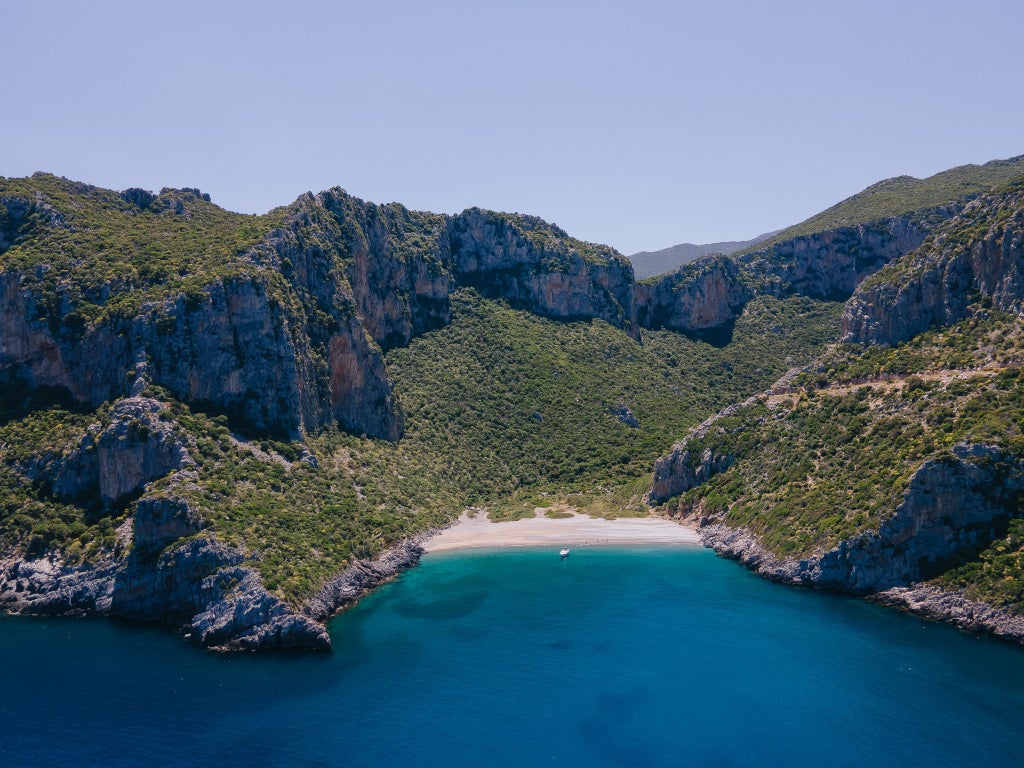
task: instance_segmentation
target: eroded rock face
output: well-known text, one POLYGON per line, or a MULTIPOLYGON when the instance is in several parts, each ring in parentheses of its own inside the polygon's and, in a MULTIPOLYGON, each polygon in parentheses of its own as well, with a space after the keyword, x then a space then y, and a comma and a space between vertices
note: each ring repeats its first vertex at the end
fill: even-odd
POLYGON ((662 328, 682 332, 711 329, 733 322, 754 294, 739 280, 739 271, 734 261, 725 257, 710 257, 684 266, 653 283, 641 283, 636 286, 636 318, 639 326, 649 328, 662 328))
POLYGON ((914 613, 933 620, 948 622, 963 630, 987 634, 1024 644, 1024 617, 1009 614, 990 605, 969 599, 962 591, 947 592, 926 584, 918 584, 908 587, 894 587, 876 594, 871 598, 885 605, 914 613))
MULTIPOLYGON (((925 240, 928 230, 916 220, 906 217, 894 217, 865 224, 840 228, 812 235, 800 236, 759 249, 741 258, 740 263, 763 279, 763 291, 778 296, 803 295, 818 299, 841 300, 848 298, 860 282, 886 264, 918 248, 925 240)), ((953 214, 953 208, 933 211, 933 218, 944 218, 953 214)))
POLYGON ((957 445, 949 458, 925 462, 915 474, 901 504, 879 527, 845 540, 833 549, 802 559, 780 558, 764 548, 753 534, 723 525, 718 517, 699 519, 703 539, 718 552, 745 563, 773 581, 810 584, 866 595, 932 578, 961 553, 977 551, 1000 535, 1024 486, 1024 466, 999 449, 978 445, 957 445))
MULTIPOLYGON (((874 281, 849 299, 842 318, 843 341, 850 342, 892 345, 910 338, 937 325, 949 325, 966 316, 970 304, 979 296, 990 298, 995 306, 1006 311, 1019 312, 1024 304, 1024 196, 1007 196, 1001 207, 1008 215, 990 224, 985 236, 961 243, 955 237, 938 234, 922 251, 901 261, 900 272, 891 279, 874 281)), ((969 203, 961 215, 948 224, 952 233, 972 223, 972 216, 992 201, 986 198, 969 203)))
POLYGON ((656 462, 652 487, 648 495, 648 501, 653 504, 660 504, 705 482, 715 475, 732 465, 734 457, 716 455, 710 447, 705 447, 698 457, 680 443, 671 452, 656 462))
POLYGON ((156 400, 142 397, 121 399, 112 407, 107 425, 94 424, 76 447, 66 455, 41 457, 19 468, 29 480, 48 486, 57 497, 70 501, 97 498, 106 507, 141 490, 148 483, 179 469, 193 467, 195 463, 189 452, 189 440, 178 434, 171 423, 160 418, 164 406, 156 400))
POLYGON ((109 611, 117 567, 110 559, 98 565, 69 566, 53 554, 39 558, 26 560, 16 556, 0 560, 0 609, 12 612, 36 615, 66 615, 103 614, 109 611))
POLYGON ((453 272, 459 282, 476 288, 487 296, 505 299, 515 306, 543 316, 561 319, 601 319, 622 328, 630 329, 632 325, 634 284, 632 268, 627 259, 606 246, 591 246, 593 253, 581 253, 568 243, 565 234, 533 217, 521 217, 511 221, 505 216, 471 208, 450 220, 448 229, 449 249, 453 272))

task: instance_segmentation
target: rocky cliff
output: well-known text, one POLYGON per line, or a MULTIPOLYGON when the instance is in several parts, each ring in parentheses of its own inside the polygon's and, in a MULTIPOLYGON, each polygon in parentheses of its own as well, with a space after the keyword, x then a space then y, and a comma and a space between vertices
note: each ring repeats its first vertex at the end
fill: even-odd
POLYGON ((827 300, 846 300, 865 277, 919 247, 932 227, 954 213, 956 206, 945 206, 928 211, 927 215, 899 216, 783 240, 734 257, 711 256, 652 280, 637 284, 636 292, 636 318, 639 326, 687 332, 726 326, 735 320, 754 296, 765 294, 780 297, 798 295, 827 300))
POLYGON ((1007 521, 1015 512, 1024 488, 1024 462, 992 446, 958 445, 945 458, 924 463, 913 476, 900 504, 876 529, 868 530, 841 542, 837 547, 802 558, 782 558, 763 547, 753 535, 722 524, 718 515, 696 515, 703 541, 720 553, 750 566, 771 580, 836 589, 866 595, 925 581, 941 573, 950 563, 974 553, 1005 532, 1007 521))
MULTIPOLYGON (((0 194, 3 211, 0 281, 0 377, 38 387, 63 387, 79 402, 95 405, 131 393, 138 375, 183 399, 225 412, 244 432, 295 437, 333 422, 350 431, 395 440, 402 434, 403 420, 383 363, 382 352, 450 321, 449 293, 461 283, 541 315, 564 319, 603 319, 622 328, 632 327, 634 282, 628 261, 610 248, 583 243, 534 217, 469 210, 455 217, 413 212, 397 204, 379 206, 353 198, 339 188, 305 196, 266 222, 277 225, 262 234, 248 221, 227 220, 224 230, 240 229, 234 251, 224 251, 219 229, 208 254, 194 252, 190 261, 177 252, 167 258, 186 261, 169 274, 165 264, 140 264, 133 281, 116 274, 116 265, 89 265, 95 274, 81 275, 82 260, 110 258, 89 230, 114 226, 117 231, 148 228, 136 237, 179 237, 185 250, 198 247, 189 229, 208 216, 227 216, 196 190, 163 190, 160 195, 117 194, 40 175, 22 194, 0 194), (92 208, 76 211, 76 200, 85 196, 92 208), (68 260, 66 246, 84 254, 68 260)), ((139 259, 129 243, 125 259, 139 259)))
POLYGON ((754 281, 759 281, 758 289, 776 296, 799 294, 823 299, 846 300, 860 282, 889 262, 906 254, 919 247, 935 223, 951 216, 956 208, 951 206, 928 211, 928 215, 898 216, 784 240, 740 256, 738 260, 754 281))
POLYGON ((935 325, 949 325, 966 316, 969 307, 979 296, 988 298, 994 306, 1009 312, 1019 312, 1024 296, 1024 193, 1013 191, 1004 194, 984 196, 969 203, 960 214, 936 231, 923 248, 882 271, 861 287, 847 304, 842 321, 844 342, 892 345, 911 338, 935 325))
POLYGON ((14 613, 59 615, 95 614, 169 623, 203 646, 232 650, 261 650, 292 647, 325 649, 331 646, 323 621, 369 589, 416 562, 422 552, 418 539, 398 543, 373 560, 357 559, 304 607, 291 605, 267 589, 254 565, 259 555, 223 543, 210 528, 199 503, 193 500, 198 478, 196 463, 189 454, 189 441, 167 417, 166 408, 150 398, 134 397, 119 401, 110 412, 106 425, 96 424, 70 452, 43 457, 22 470, 58 497, 71 501, 98 497, 107 506, 127 505, 128 515, 118 529, 115 545, 99 553, 91 562, 70 562, 55 549, 29 547, 28 551, 9 550, 0 561, 0 608, 14 613), (159 489, 150 483, 160 478, 159 489))
POLYGON ((734 260, 721 256, 712 256, 684 266, 654 282, 639 283, 636 288, 636 318, 640 327, 661 328, 682 332, 706 330, 726 325, 734 321, 754 294, 741 280, 738 268, 734 260))
POLYGON ((892 351, 836 347, 802 372, 792 371, 769 392, 728 409, 693 431, 656 464, 648 499, 696 522, 706 544, 773 580, 852 592, 964 627, 1024 641, 1015 593, 1000 586, 1017 577, 1018 547, 1015 537, 1024 499, 1024 466, 1016 424, 1024 405, 1020 397, 1019 317, 1022 306, 1021 228, 1024 224, 1024 196, 1018 186, 979 197, 937 226, 917 250, 893 261, 864 281, 847 303, 843 318, 846 341, 890 345, 909 340, 912 344, 892 351), (933 326, 945 326, 969 317, 955 334, 956 350, 945 348, 944 336, 917 336, 933 326), (952 359, 964 369, 946 367, 952 359))
POLYGON ((0 376, 36 387, 64 387, 77 401, 94 405, 132 393, 137 375, 185 400, 225 412, 244 431, 294 437, 333 422, 350 431, 395 440, 403 433, 403 419, 383 363, 383 352, 450 321, 450 292, 460 285, 473 286, 486 295, 544 316, 570 320, 600 319, 636 334, 639 327, 701 332, 730 325, 755 294, 847 297, 861 278, 917 246, 924 237, 924 218, 899 217, 783 241, 738 258, 712 257, 645 284, 635 285, 629 261, 608 247, 581 242, 535 217, 470 209, 454 217, 414 212, 396 204, 380 206, 359 200, 337 188, 305 196, 260 223, 223 212, 196 190, 164 190, 157 196, 137 190, 121 195, 41 175, 1 193, 4 265, 0 273, 0 376), (113 251, 91 234, 101 227, 115 227, 110 237, 133 233, 122 258, 139 262, 130 278, 118 273, 113 251), (181 240, 176 250, 152 264, 139 255, 138 241, 155 237, 181 240), (225 249, 224 232, 232 232, 232 248, 225 249), (214 217, 225 219, 218 229, 208 223, 214 217))

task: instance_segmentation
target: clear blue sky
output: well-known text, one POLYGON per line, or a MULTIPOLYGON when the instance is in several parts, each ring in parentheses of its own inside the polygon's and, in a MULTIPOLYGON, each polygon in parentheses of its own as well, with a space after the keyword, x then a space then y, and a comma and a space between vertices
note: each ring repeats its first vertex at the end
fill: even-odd
POLYGON ((107 188, 197 186, 229 210, 259 213, 336 184, 365 199, 449 213, 473 206, 538 214, 585 240, 609 243, 627 254, 676 244, 746 238, 799 221, 880 179, 901 174, 926 176, 952 166, 1024 154, 1024 1, 862 0, 855 2, 643 2, 426 2, 45 2, 0 0, 3 64, 0 80, 0 176, 22 176, 41 169, 107 188))

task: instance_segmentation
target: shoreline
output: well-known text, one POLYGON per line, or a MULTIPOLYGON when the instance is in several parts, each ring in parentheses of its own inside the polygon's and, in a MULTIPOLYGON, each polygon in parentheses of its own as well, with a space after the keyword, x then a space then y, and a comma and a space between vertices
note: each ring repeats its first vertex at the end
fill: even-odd
POLYGON ((666 519, 653 517, 627 517, 610 520, 573 512, 570 517, 548 518, 538 509, 533 517, 512 521, 494 522, 481 512, 471 518, 464 512, 455 524, 437 533, 422 544, 425 553, 444 552, 471 549, 503 549, 529 547, 573 547, 630 545, 637 546, 703 546, 695 529, 666 519))

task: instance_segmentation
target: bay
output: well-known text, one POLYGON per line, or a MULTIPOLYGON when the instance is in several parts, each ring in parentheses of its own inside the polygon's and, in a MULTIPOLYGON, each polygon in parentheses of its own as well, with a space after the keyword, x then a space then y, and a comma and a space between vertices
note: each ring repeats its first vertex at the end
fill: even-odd
POLYGON ((564 561, 549 549, 435 553, 331 622, 333 654, 224 655, 198 650, 164 629, 96 620, 0 617, 0 766, 449 766, 453 765, 670 766, 906 766, 1019 765, 1020 722, 1024 722, 1024 648, 972 636, 845 596, 769 584, 732 563, 695 548, 577 549, 564 561))

